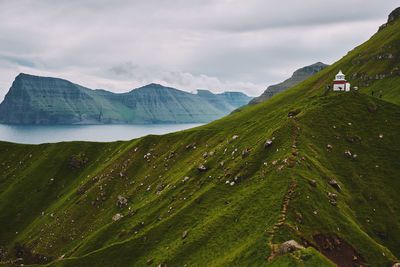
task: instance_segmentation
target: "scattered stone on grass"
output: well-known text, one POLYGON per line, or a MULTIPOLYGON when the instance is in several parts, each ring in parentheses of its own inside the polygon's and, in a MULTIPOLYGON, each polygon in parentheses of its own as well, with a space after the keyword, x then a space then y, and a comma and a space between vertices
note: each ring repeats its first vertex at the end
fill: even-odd
POLYGON ((281 245, 277 253, 276 252, 277 257, 278 255, 282 255, 293 252, 293 251, 300 250, 304 249, 304 247, 300 245, 295 241, 294 240, 290 240, 281 244, 281 245))
POLYGON ((118 213, 116 214, 112 217, 113 222, 114 221, 116 221, 122 218, 124 216, 119 213, 118 213))

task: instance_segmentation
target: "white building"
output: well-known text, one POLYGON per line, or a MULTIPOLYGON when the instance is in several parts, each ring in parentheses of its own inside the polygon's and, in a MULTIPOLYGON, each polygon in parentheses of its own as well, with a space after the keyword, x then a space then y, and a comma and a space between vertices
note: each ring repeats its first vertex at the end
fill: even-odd
POLYGON ((345 79, 345 75, 343 74, 341 70, 340 70, 336 76, 334 82, 333 91, 350 91, 350 83, 347 83, 345 79))

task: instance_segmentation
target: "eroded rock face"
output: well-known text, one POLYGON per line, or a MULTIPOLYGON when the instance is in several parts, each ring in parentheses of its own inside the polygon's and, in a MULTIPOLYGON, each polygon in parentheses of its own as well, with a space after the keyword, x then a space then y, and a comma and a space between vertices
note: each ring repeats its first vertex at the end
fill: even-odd
POLYGON ((333 262, 339 266, 347 267, 360 266, 364 266, 366 263, 363 257, 358 252, 356 248, 352 246, 344 240, 334 234, 327 235, 321 234, 317 234, 313 237, 321 253, 333 262))

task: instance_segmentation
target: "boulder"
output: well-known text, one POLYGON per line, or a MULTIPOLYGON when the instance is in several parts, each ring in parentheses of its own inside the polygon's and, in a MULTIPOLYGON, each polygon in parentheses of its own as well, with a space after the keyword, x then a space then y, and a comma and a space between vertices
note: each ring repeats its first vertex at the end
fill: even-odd
POLYGON ((242 154, 242 158, 244 158, 248 156, 249 152, 247 148, 243 150, 241 156, 242 154))
POLYGON ((181 181, 184 183, 188 181, 189 179, 190 178, 186 176, 187 177, 183 177, 185 178, 181 181))
POLYGON ((267 148, 271 146, 272 144, 272 140, 266 140, 264 143, 264 148, 267 148))
POLYGON ((337 194, 332 193, 328 192, 328 197, 333 199, 336 200, 337 200, 337 194))
POLYGON ((293 251, 300 250, 304 249, 304 247, 300 245, 295 241, 294 240, 290 240, 281 244, 281 245, 277 253, 276 252, 277 257, 278 255, 282 255, 293 252, 293 251))
POLYGON ((291 111, 288 113, 288 117, 293 117, 297 115, 302 111, 298 109, 295 110, 291 111))
POLYGON ((203 164, 200 164, 197 169, 201 172, 205 172, 207 169, 203 164))
POLYGON ((316 187, 316 181, 314 180, 310 180, 308 181, 311 186, 316 187))
POLYGON ((126 198, 120 195, 117 196, 118 202, 119 203, 117 203, 120 208, 122 208, 122 207, 127 205, 128 201, 126 198))
POLYGON ((118 213, 116 214, 112 217, 113 222, 114 221, 116 221, 122 218, 124 216, 119 213, 118 213))
POLYGON ((186 149, 195 149, 196 147, 196 143, 195 142, 186 146, 186 149))
POLYGON ((333 149, 333 146, 331 144, 327 144, 327 149, 330 153, 333 149))
POLYGON ((185 230, 182 235, 182 239, 185 239, 186 238, 188 234, 188 230, 185 230))
POLYGON ((169 154, 168 159, 170 159, 174 157, 175 155, 175 151, 171 151, 169 154))
POLYGON ((237 135, 233 135, 232 139, 235 140, 240 136, 237 135))
POLYGON ((352 154, 349 150, 345 150, 347 151, 344 151, 344 156, 347 158, 352 158, 352 154))
POLYGON ((400 267, 400 263, 396 263, 391 266, 393 267, 400 267))
POLYGON ((340 192, 341 192, 341 188, 339 184, 338 184, 336 180, 332 179, 331 178, 328 182, 331 186, 340 192))

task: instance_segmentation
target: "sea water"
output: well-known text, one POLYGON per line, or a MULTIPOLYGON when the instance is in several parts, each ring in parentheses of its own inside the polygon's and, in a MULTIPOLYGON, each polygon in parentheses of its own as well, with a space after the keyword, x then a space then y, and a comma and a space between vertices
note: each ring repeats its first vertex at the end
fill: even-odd
POLYGON ((129 140, 151 134, 159 135, 183 130, 199 126, 203 124, 191 124, 157 124, 135 125, 50 125, 12 125, 0 124, 0 141, 5 141, 18 143, 31 144, 50 143, 66 141, 90 141, 105 142, 121 140, 129 140))

